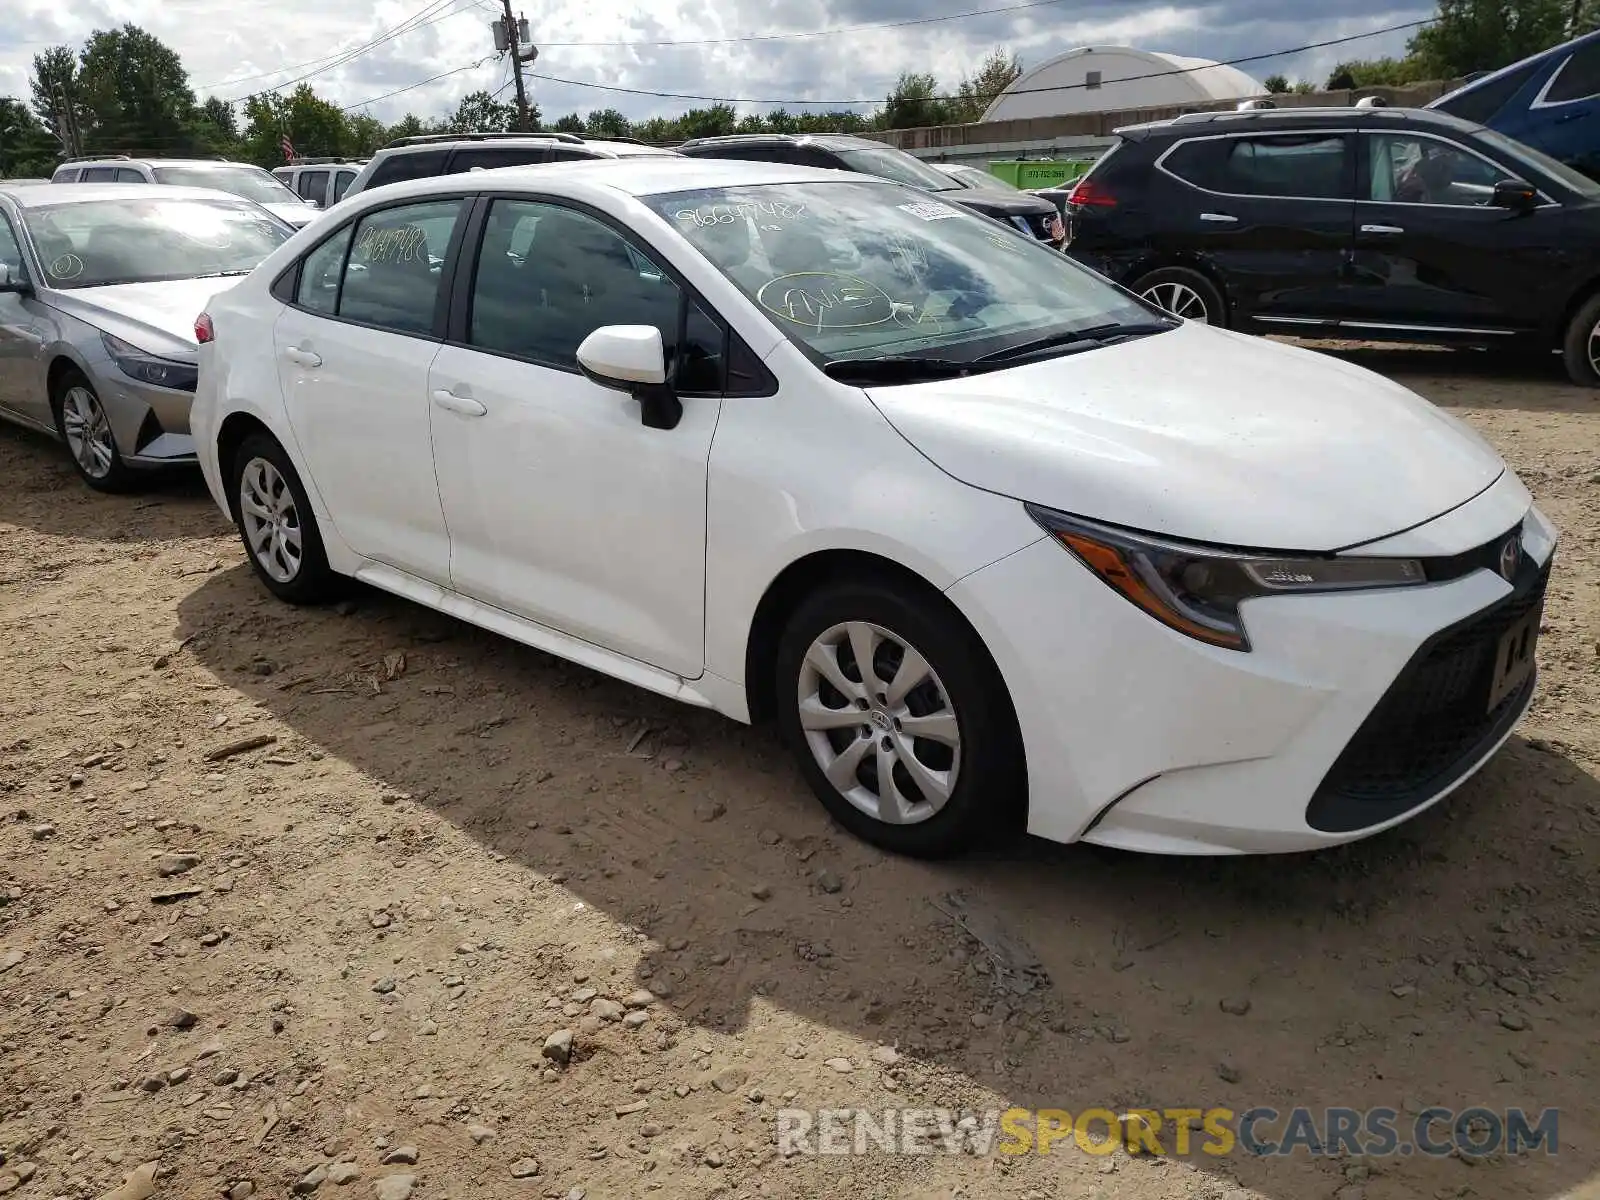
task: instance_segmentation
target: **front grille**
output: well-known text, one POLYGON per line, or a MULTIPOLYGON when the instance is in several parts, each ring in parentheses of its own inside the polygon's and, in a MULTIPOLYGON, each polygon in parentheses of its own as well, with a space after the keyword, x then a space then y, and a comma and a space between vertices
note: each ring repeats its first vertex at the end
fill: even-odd
POLYGON ((1489 709, 1501 638, 1525 617, 1541 611, 1551 566, 1537 567, 1525 555, 1513 593, 1495 605, 1435 635, 1417 651, 1332 766, 1307 808, 1306 819, 1312 827, 1326 833, 1347 833, 1384 822, 1422 804, 1458 780, 1510 728, 1524 708, 1535 683, 1534 674, 1489 709))

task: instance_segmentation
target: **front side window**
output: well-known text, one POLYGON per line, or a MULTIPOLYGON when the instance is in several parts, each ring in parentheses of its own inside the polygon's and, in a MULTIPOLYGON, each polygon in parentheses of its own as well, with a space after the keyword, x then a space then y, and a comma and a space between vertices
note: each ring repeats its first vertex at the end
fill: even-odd
POLYGON ((965 362, 1042 338, 1069 335, 1091 328, 1150 325, 1161 319, 1149 308, 1065 256, 996 225, 994 221, 914 189, 879 182, 847 181, 698 190, 647 197, 646 203, 737 286, 782 331, 815 361, 900 354, 935 356, 965 362))
POLYGON ((1495 184, 1513 177, 1481 157, 1455 145, 1432 138, 1403 134, 1377 134, 1366 137, 1369 153, 1369 199, 1373 201, 1475 207, 1489 205, 1495 184))
POLYGON ((596 329, 610 324, 650 325, 660 330, 672 382, 680 391, 718 391, 724 349, 721 327, 691 303, 685 313, 685 297, 676 284, 644 253, 609 226, 579 211, 541 202, 502 199, 494 201, 487 218, 475 277, 468 326, 468 341, 472 346, 567 370, 578 370, 576 351, 584 339, 596 329))
POLYGON ((155 181, 162 184, 206 188, 224 191, 259 204, 297 203, 294 193, 270 173, 257 167, 236 164, 160 166, 154 168, 155 181))
POLYGON ((115 182, 117 175, 117 169, 113 167, 95 167, 84 169, 81 181, 87 183, 115 182))
POLYGON ((357 221, 338 298, 337 316, 403 333, 428 334, 433 331, 444 257, 464 203, 459 197, 403 205, 371 212, 357 221))
POLYGON ((1578 48, 1559 69, 1545 91, 1542 103, 1549 104, 1568 103, 1600 95, 1600 38, 1578 48))
POLYGON ((534 164, 548 161, 547 152, 543 147, 502 147, 484 146, 458 150, 451 161, 450 168, 452 173, 466 172, 475 168, 492 169, 503 167, 534 164))
POLYGON ((7 269, 11 281, 26 281, 28 277, 17 237, 8 219, 4 214, 0 214, 0 265, 7 269))
POLYGON ((320 201, 325 194, 329 173, 320 170, 302 172, 297 182, 296 191, 301 198, 320 201))
POLYGON ((1343 134, 1293 134, 1249 137, 1197 139, 1179 144, 1165 157, 1164 164, 1170 172, 1204 190, 1223 194, 1282 198, 1353 199, 1346 148, 1347 140, 1343 134))
POLYGON ((26 209, 23 220, 38 252, 49 287, 65 289, 247 274, 294 231, 258 206, 224 198, 215 200, 142 198, 61 203, 26 209))
POLYGON ((1500 155, 1536 177, 1541 172, 1553 178, 1558 184, 1579 195, 1591 199, 1600 198, 1600 182, 1531 146, 1508 137, 1494 130, 1483 129, 1476 132, 1476 139, 1500 155))
POLYGON ((356 176, 356 171, 342 170, 336 173, 332 194, 329 203, 334 203, 343 198, 356 176))

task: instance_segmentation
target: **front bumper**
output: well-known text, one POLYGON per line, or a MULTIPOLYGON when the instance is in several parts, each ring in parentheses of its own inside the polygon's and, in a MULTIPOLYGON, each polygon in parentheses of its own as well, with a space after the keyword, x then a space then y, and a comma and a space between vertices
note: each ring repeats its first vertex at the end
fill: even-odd
MULTIPOLYGON (((1012 692, 1029 765, 1029 832, 1058 841, 1084 840, 1130 850, 1197 855, 1307 850, 1352 841, 1400 823, 1441 799, 1491 757, 1532 702, 1532 677, 1489 711, 1487 671, 1503 632, 1542 601, 1555 535, 1537 509, 1526 509, 1529 537, 1516 587, 1486 568, 1440 583, 1372 592, 1277 597, 1247 602, 1244 613, 1254 650, 1244 654, 1206 646, 1162 626, 1093 577, 1053 540, 1045 539, 957 583, 948 594, 978 626, 1012 692)), ((1509 476, 1471 507, 1495 527, 1470 531, 1480 543, 1509 531, 1506 498, 1526 492, 1509 476)), ((1472 523, 1453 516, 1458 535, 1472 523)))
POLYGON ((139 467, 193 466, 196 462, 194 442, 190 432, 190 413, 194 393, 151 386, 126 376, 109 358, 92 364, 93 383, 110 422, 119 452, 127 465, 139 467))

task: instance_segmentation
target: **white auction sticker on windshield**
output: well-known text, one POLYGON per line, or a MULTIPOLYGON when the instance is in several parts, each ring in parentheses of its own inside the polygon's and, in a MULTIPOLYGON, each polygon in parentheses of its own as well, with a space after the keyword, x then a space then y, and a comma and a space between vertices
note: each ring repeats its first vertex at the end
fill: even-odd
POLYGON ((936 202, 916 202, 897 206, 902 210, 925 221, 930 221, 955 217, 958 213, 954 209, 936 202))

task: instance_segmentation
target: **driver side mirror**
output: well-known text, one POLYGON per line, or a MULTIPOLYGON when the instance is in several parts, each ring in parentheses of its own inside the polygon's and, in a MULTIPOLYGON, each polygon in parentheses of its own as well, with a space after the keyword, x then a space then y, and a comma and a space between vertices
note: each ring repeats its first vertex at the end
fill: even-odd
POLYGON ((26 279, 18 276, 14 276, 8 264, 0 263, 0 294, 7 294, 24 295, 31 294, 33 289, 26 279))
POLYGON ((1538 206, 1538 197, 1536 189, 1530 184, 1519 180, 1500 180, 1494 184, 1490 200, 1491 206, 1498 207, 1515 212, 1527 212, 1538 206))
POLYGON ((649 428, 673 429, 682 418, 682 404, 667 381, 665 354, 660 332, 656 327, 641 325, 614 325, 597 328, 585 338, 577 350, 577 360, 585 375, 599 386, 627 392, 640 401, 642 422, 649 428))

